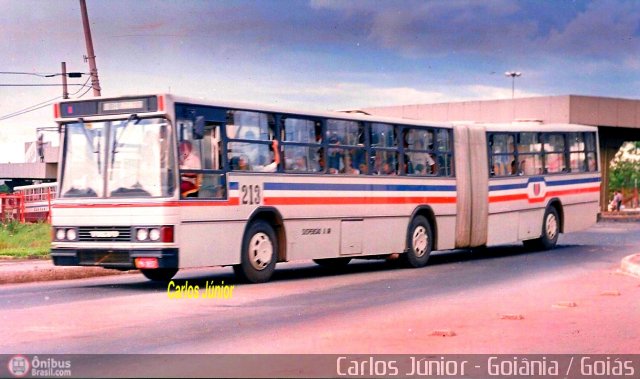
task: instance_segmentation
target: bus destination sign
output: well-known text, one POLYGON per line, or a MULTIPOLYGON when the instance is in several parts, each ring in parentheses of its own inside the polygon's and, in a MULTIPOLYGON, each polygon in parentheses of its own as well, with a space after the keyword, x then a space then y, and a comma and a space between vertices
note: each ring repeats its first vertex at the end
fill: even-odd
POLYGON ((154 96, 139 98, 129 98, 113 100, 100 100, 69 102, 64 102, 60 104, 60 111, 61 117, 76 117, 98 115, 103 115, 137 113, 154 112, 158 110, 157 98, 154 96))

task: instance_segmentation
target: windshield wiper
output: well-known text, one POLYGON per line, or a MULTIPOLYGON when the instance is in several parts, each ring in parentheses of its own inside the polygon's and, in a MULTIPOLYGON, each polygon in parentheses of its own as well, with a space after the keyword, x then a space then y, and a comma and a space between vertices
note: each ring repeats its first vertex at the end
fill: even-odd
POLYGON ((94 137, 90 136, 85 126, 84 120, 82 118, 78 118, 78 122, 80 125, 82 129, 84 135, 88 143, 91 147, 94 147, 93 152, 95 154, 97 154, 97 164, 98 172, 100 172, 101 163, 100 159, 100 139, 102 138, 98 138, 98 145, 96 149, 94 146, 94 137))
MULTIPOLYGON (((129 124, 133 121, 135 121, 133 125, 137 125, 141 120, 138 116, 137 114, 131 114, 127 120, 126 121, 120 134, 120 138, 124 134, 129 124)), ((118 152, 117 149, 119 146, 118 137, 116 133, 114 133, 114 139, 111 152, 111 166, 113 166, 115 159, 115 154, 118 152)))
MULTIPOLYGON (((122 137, 128 126, 131 122, 135 120, 134 126, 135 125, 137 125, 140 121, 141 119, 136 115, 138 114, 131 114, 124 124, 120 137, 122 137)), ((112 150, 111 152, 113 157, 113 154, 117 153, 118 141, 118 136, 114 134, 114 140, 112 150)))

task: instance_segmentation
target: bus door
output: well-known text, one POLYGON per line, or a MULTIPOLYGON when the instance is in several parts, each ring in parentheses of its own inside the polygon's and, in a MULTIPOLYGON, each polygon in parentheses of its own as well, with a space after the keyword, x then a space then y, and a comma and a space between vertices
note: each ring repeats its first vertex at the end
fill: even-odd
POLYGON ((177 123, 177 133, 180 145, 186 144, 190 146, 192 153, 199 163, 189 165, 194 167, 187 167, 181 162, 182 169, 198 170, 197 174, 191 171, 191 177, 195 177, 195 187, 196 191, 182 192, 183 197, 191 197, 215 199, 226 198, 228 189, 224 172, 224 158, 222 139, 223 127, 226 120, 226 110, 217 108, 183 105, 176 105, 177 123))

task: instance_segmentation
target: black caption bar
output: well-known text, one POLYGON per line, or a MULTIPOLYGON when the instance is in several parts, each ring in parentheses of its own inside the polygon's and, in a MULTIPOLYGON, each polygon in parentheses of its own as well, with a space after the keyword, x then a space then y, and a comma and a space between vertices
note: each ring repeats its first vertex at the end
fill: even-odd
POLYGON ((468 378, 634 378, 640 377, 640 354, 614 355, 593 354, 569 355, 516 354, 498 355, 347 355, 330 354, 288 355, 284 354, 274 355, 223 354, 219 355, 137 354, 99 355, 63 354, 18 354, 14 355, 0 355, 0 377, 116 377, 221 377, 244 378, 305 378, 330 377, 334 378, 411 377, 468 378))

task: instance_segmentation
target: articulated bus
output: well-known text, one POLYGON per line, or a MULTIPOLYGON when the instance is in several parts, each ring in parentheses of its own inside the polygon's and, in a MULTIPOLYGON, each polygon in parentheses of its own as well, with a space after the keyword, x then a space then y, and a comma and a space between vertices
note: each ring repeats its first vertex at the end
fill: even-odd
POLYGON ((53 238, 51 253, 55 265, 86 265, 127 270, 137 268, 150 280, 168 281, 182 268, 231 265, 238 277, 250 282, 264 282, 271 278, 277 262, 312 260, 323 266, 338 267, 358 258, 381 259, 398 255, 408 267, 424 267, 432 251, 521 242, 546 250, 555 246, 559 233, 585 229, 597 221, 600 182, 596 128, 578 125, 511 124, 507 125, 463 125, 377 117, 364 114, 297 111, 261 106, 201 101, 165 94, 61 102, 54 107, 57 124, 64 135, 61 151, 58 198, 54 201, 52 217, 53 238))

